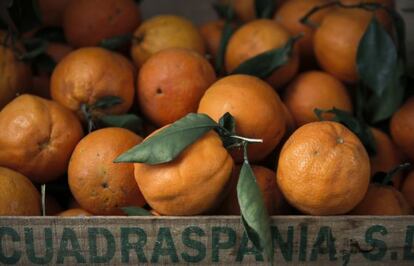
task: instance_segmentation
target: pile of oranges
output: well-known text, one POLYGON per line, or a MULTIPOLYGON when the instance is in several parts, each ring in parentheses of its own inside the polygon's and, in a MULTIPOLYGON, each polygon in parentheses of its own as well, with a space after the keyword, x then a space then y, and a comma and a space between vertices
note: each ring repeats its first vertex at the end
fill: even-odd
MULTIPOLYGON (((197 26, 186 18, 170 14, 162 14, 142 21, 139 5, 132 0, 37 0, 42 24, 31 31, 14 35, 5 29, 0 34, 0 215, 13 216, 42 214, 66 216, 127 215, 122 208, 134 206, 146 209, 157 215, 240 215, 237 185, 241 165, 246 159, 241 149, 226 149, 214 129, 202 136, 171 161, 158 164, 113 162, 122 154, 147 140, 191 113, 205 114, 217 122, 228 112, 234 117, 236 135, 263 141, 249 145, 247 155, 269 215, 294 214, 327 215, 406 215, 414 213, 414 173, 409 167, 392 174, 392 182, 379 184, 375 177, 388 173, 403 163, 414 162, 414 96, 408 96, 391 118, 369 126, 376 145, 376 154, 369 154, 361 139, 343 124, 333 121, 333 115, 325 113, 321 122, 313 110, 336 108, 355 115, 358 74, 356 61, 358 46, 373 16, 393 37, 394 25, 385 9, 369 10, 332 5, 317 12, 311 18, 314 27, 301 23, 302 17, 317 6, 329 5, 332 0, 279 0, 273 18, 256 18, 253 0, 220 0, 221 4, 229 5, 234 10, 236 19, 230 23, 235 30, 229 39, 224 52, 221 48, 223 31, 229 22, 219 19, 197 26), (263 79, 249 75, 231 73, 244 62, 263 53, 284 47, 291 37, 303 35, 295 44, 286 63, 263 79), (24 44, 51 28, 63 33, 63 41, 48 40, 42 53, 55 63, 51 70, 23 60, 21 55, 28 52, 24 44), (110 51, 103 43, 122 39, 128 40, 110 51), (223 53, 223 73, 215 70, 219 53, 223 53), (46 183, 46 195, 40 195, 39 187, 46 183), (47 204, 40 204, 43 196, 47 204), (65 189, 71 193, 59 193, 65 189)), ((390 9, 396 8, 393 0, 341 0, 342 5, 354 5, 363 2, 378 3, 390 9)), ((163 152, 162 148, 150 151, 147 157, 163 152)))

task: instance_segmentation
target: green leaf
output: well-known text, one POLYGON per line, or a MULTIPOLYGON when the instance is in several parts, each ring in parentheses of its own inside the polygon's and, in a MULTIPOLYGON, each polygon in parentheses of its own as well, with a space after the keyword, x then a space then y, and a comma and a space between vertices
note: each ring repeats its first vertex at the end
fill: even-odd
POLYGON ((270 223, 270 219, 265 206, 262 194, 258 186, 252 169, 247 161, 245 160, 242 166, 237 186, 237 193, 242 217, 243 225, 245 226, 245 230, 249 238, 253 243, 257 249, 265 252, 265 254, 269 260, 273 259, 274 252, 271 233, 270 223))
POLYGON ((325 110, 315 109, 314 111, 316 115, 320 120, 324 120, 322 116, 323 113, 330 113, 335 115, 332 120, 338 122, 342 124, 352 131, 361 141, 370 155, 375 155, 377 151, 375 139, 370 128, 367 124, 360 120, 352 116, 352 114, 345 111, 338 109, 334 108, 330 110, 325 110))
POLYGON ((232 74, 245 74, 255 76, 264 79, 268 77, 277 69, 288 63, 295 43, 301 36, 301 35, 294 37, 290 38, 288 42, 282 47, 267 51, 247 60, 242 63, 234 70, 233 70, 232 74))
POLYGON ((213 3, 213 8, 216 12, 217 16, 222 19, 227 21, 231 21, 234 19, 234 15, 235 13, 233 7, 229 4, 222 3, 218 2, 214 2, 216 3, 213 3))
POLYGON ((217 74, 225 74, 224 64, 226 49, 231 36, 232 36, 235 30, 230 22, 226 21, 226 22, 223 29, 220 42, 219 47, 214 63, 215 63, 215 67, 217 74))
POLYGON ((406 85, 405 72, 405 65, 401 59, 399 63, 394 70, 394 74, 392 78, 387 81, 387 85, 383 95, 379 96, 374 93, 370 95, 364 100, 365 104, 365 114, 369 122, 376 123, 387 119, 391 117, 394 112, 400 107, 403 101, 405 92, 406 85))
POLYGON ((150 164, 159 164, 169 162, 175 159, 182 151, 209 131, 217 127, 219 125, 208 116, 204 114, 199 114, 191 113, 175 122, 169 126, 161 130, 140 144, 134 147, 118 157, 114 162, 134 162, 150 164))
POLYGON ((259 18, 272 18, 275 12, 276 7, 275 2, 275 0, 255 0, 255 9, 256 17, 259 18))
POLYGON ((124 34, 126 35, 121 35, 106 39, 102 40, 99 45, 100 46, 107 49, 112 50, 117 50, 123 47, 124 47, 131 42, 132 38, 132 34, 124 34))
POLYGON ((90 106, 90 109, 107 109, 119 104, 120 104, 123 102, 122 98, 121 98, 117 96, 104 96, 96 101, 95 103, 90 106))
POLYGON ((392 39, 383 27, 378 22, 374 15, 371 21, 359 44, 357 55, 357 67, 359 75, 363 83, 371 89, 377 96, 381 96, 386 89, 387 85, 394 75, 398 62, 398 58, 397 51, 392 39))
POLYGON ((219 126, 215 129, 216 131, 219 135, 223 143, 223 146, 228 149, 230 148, 237 147, 241 146, 242 142, 240 139, 234 137, 236 134, 236 123, 234 117, 228 112, 226 112, 219 120, 219 126))
POLYGON ((99 119, 103 124, 104 126, 109 127, 116 127, 125 128, 130 130, 136 133, 140 132, 142 128, 142 119, 137 116, 133 114, 126 114, 122 115, 107 115, 99 117, 99 119))
POLYGON ((20 57, 21 60, 33 60, 41 55, 46 53, 46 51, 48 44, 45 40, 37 38, 32 38, 34 39, 29 39, 24 41, 24 45, 26 49, 26 52, 21 56, 20 57))
POLYGON ((404 60, 405 63, 406 59, 406 27, 405 22, 403 18, 395 9, 391 9, 387 8, 387 11, 390 15, 393 20, 393 24, 395 28, 397 37, 398 47, 398 53, 400 57, 400 58, 404 60))
POLYGON ((130 207, 125 207, 121 208, 127 215, 128 216, 153 216, 153 214, 147 210, 143 208, 138 207, 134 207, 132 206, 130 207))
POLYGON ((223 128, 232 135, 236 133, 236 123, 234 117, 228 112, 226 112, 219 120, 219 125, 222 129, 223 128))
POLYGON ((64 33, 62 28, 54 27, 48 27, 40 29, 35 33, 34 37, 37 38, 42 39, 49 42, 55 42, 64 43, 66 42, 65 39, 64 33))
POLYGON ((379 183, 385 185, 391 185, 393 184, 392 179, 396 173, 397 174, 399 172, 404 170, 410 167, 412 165, 409 163, 404 163, 399 165, 398 165, 388 172, 389 173, 383 172, 378 172, 373 175, 372 179, 374 183, 379 183))

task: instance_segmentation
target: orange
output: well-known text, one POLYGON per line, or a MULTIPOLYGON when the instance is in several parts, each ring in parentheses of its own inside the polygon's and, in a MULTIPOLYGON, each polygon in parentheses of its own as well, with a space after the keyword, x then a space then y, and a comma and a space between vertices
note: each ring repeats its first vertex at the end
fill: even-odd
MULTIPOLYGON (((11 43, 10 40, 5 44, 6 33, 0 30, 0 74, 0 110, 9 102, 19 94, 30 87, 32 80, 32 76, 30 66, 23 62, 18 59, 15 53, 11 47, 11 43)), ((21 50, 21 43, 16 43, 16 49, 21 50)))
POLYGON ((214 20, 208 22, 204 24, 200 27, 200 32, 204 40, 206 49, 208 53, 211 57, 211 60, 213 63, 218 54, 221 41, 222 37, 223 30, 226 23, 222 20, 214 20))
POLYGON ((4 107, 0 114, 0 128, 5 130, 0 130, 0 165, 6 167, 13 169, 23 174, 35 182, 40 183, 48 182, 56 179, 65 173, 72 151, 83 135, 82 127, 78 119, 71 111, 56 103, 36 96, 24 94, 18 97, 4 107))
MULTIPOLYGON (((378 172, 385 172, 387 173, 403 162, 403 157, 401 153, 395 144, 388 135, 380 130, 375 128, 371 128, 376 144, 377 152, 375 156, 371 156, 370 160, 371 164, 371 176, 378 172)), ((395 174, 392 180, 394 187, 398 189, 400 186, 402 175, 400 171, 399 173, 395 174)))
POLYGON ((407 201, 404 197, 402 193, 392 186, 386 186, 380 184, 372 183, 369 187, 367 192, 363 200, 351 211, 350 215, 409 215, 413 214, 413 210, 407 201))
MULTIPOLYGON (((291 36, 285 28, 275 21, 268 19, 258 19, 248 23, 239 28, 231 37, 227 46, 225 56, 225 63, 226 69, 229 73, 236 69, 240 64, 249 59, 267 51, 278 48, 282 48, 287 42, 291 36)), ((292 55, 287 64, 276 70, 267 78, 267 82, 278 89, 290 81, 298 71, 299 63, 298 49, 293 49, 292 55)))
MULTIPOLYGON (((298 35, 303 33, 303 36, 298 42, 299 49, 301 57, 301 64, 305 63, 309 64, 313 62, 314 59, 313 44, 314 29, 307 25, 301 23, 300 20, 314 7, 323 5, 330 2, 330 0, 291 0, 285 2, 277 11, 275 14, 275 20, 287 29, 293 35, 298 35)), ((322 20, 325 15, 331 10, 326 8, 317 12, 310 17, 310 21, 313 23, 319 24, 322 20)))
POLYGON ((124 57, 116 53, 97 47, 90 47, 76 50, 64 57, 56 67, 52 74, 50 87, 52 99, 72 110, 80 112, 81 105, 84 104, 92 105, 98 100, 106 96, 116 96, 122 98, 122 103, 104 110, 106 114, 119 114, 127 112, 132 105, 135 87, 134 84, 134 69, 131 63, 124 57))
POLYGON ((201 98, 209 86, 217 79, 213 68, 207 60, 199 54, 191 50, 180 48, 170 48, 161 51, 153 55, 149 60, 144 63, 139 72, 137 87, 137 94, 138 100, 142 113, 153 123, 158 126, 163 126, 167 124, 172 123, 191 112, 196 112, 201 98))
POLYGON ((172 48, 176 47, 181 48, 185 48, 196 51, 202 55, 205 55, 205 48, 203 38, 195 25, 190 21, 183 17, 172 15, 160 15, 149 19, 142 23, 134 32, 131 50, 131 55, 135 64, 139 67, 153 54, 167 48, 172 48))
POLYGON ((393 139, 402 152, 404 152, 408 156, 410 160, 414 162, 414 134, 413 136, 414 128, 414 97, 411 97, 396 111, 392 117, 390 124, 390 129, 391 135, 393 139))
POLYGON ((79 208, 73 208, 59 213, 57 216, 68 217, 78 217, 91 216, 93 215, 89 212, 83 209, 79 208))
MULTIPOLYGON (((199 105, 198 112, 207 114, 217 122, 227 111, 234 117, 236 122, 236 133, 240 136, 258 139, 262 139, 264 143, 251 144, 248 148, 248 154, 250 162, 256 162, 263 159, 275 148, 282 138, 286 130, 286 119, 283 105, 277 93, 265 82, 255 77, 244 75, 231 75, 219 80, 208 89, 202 98, 199 105)), ((241 163, 242 159, 239 155, 236 160, 241 163)))
POLYGON ((287 88, 285 96, 283 100, 294 118, 297 125, 300 126, 310 122, 318 121, 318 119, 314 112, 314 108, 323 109, 331 109, 334 107, 352 113, 353 110, 351 98, 344 84, 326 72, 320 71, 308 71, 297 76, 290 84, 287 88))
POLYGON ((65 8, 63 16, 63 27, 66 38, 69 44, 75 47, 96 46, 103 40, 132 33, 140 22, 140 15, 138 7, 134 0, 71 0, 65 8))
MULTIPOLYGON (((358 8, 349 9, 345 8, 336 8, 324 17, 320 26, 316 31, 314 37, 314 51, 320 67, 342 81, 350 83, 355 83, 359 79, 356 66, 357 51, 359 43, 374 13, 358 8)), ((379 21, 386 25, 386 17, 379 17, 379 21)))
POLYGON ((304 213, 314 215, 334 215, 347 213, 357 205, 363 198, 368 188, 370 177, 370 167, 368 154, 359 139, 349 130, 344 126, 336 122, 324 121, 308 123, 295 131, 283 146, 278 162, 277 181, 280 189, 289 203, 304 213))
POLYGON ((414 209, 414 171, 411 171, 405 178, 401 188, 401 191, 403 195, 408 202, 412 209, 413 207, 414 209))
POLYGON ((142 138, 127 129, 119 128, 104 128, 91 133, 81 140, 75 149, 70 160, 68 170, 68 180, 70 189, 74 197, 81 207, 89 212, 100 215, 123 214, 121 207, 134 206, 143 206, 145 202, 135 182, 134 175, 134 168, 132 164, 117 164, 113 162, 118 156, 141 142, 142 138))
MULTIPOLYGON (((275 173, 271 170, 265 167, 257 165, 252 165, 252 169, 256 178, 257 185, 258 185, 262 194, 266 209, 269 215, 281 214, 284 210, 286 204, 282 194, 277 186, 275 177, 275 173)), ((230 181, 230 192, 220 205, 219 209, 216 211, 220 214, 227 215, 240 215, 240 207, 238 202, 237 189, 237 185, 241 168, 241 166, 238 166, 234 169, 232 177, 230 181)))
POLYGON ((32 184, 28 178, 17 172, 7 168, 0 167, 0 216, 33 216, 40 215, 41 212, 40 195, 33 184, 32 184))
POLYGON ((151 165, 140 163, 135 163, 135 179, 147 202, 156 212, 162 215, 195 215, 205 213, 215 208, 222 201, 226 194, 227 185, 230 179, 233 166, 233 161, 230 155, 223 146, 220 138, 214 131, 210 131, 187 148, 176 158, 171 162, 155 165, 151 165))
POLYGON ((64 12, 65 9, 70 0, 37 0, 38 7, 40 12, 42 22, 44 26, 49 26, 60 27, 62 24, 62 19, 64 12))
POLYGON ((294 132, 294 131, 297 127, 297 125, 293 116, 291 112, 287 107, 286 104, 283 104, 283 108, 286 120, 286 134, 290 135, 290 134, 294 132))

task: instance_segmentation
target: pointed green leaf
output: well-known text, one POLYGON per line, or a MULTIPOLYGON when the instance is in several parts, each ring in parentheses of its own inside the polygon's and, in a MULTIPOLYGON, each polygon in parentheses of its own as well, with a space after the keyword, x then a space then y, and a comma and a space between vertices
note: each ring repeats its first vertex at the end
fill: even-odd
POLYGON ((218 2, 213 3, 213 9, 215 10, 218 17, 226 21, 232 21, 234 18, 234 10, 232 6, 230 4, 226 3, 221 3, 220 1, 218 2))
POLYGON ((242 142, 241 140, 233 137, 236 133, 236 123, 234 118, 230 113, 226 112, 219 120, 219 126, 215 129, 217 133, 218 133, 223 143, 223 146, 228 149, 241 146, 242 142))
POLYGON ((406 87, 405 70, 405 65, 401 59, 399 63, 394 70, 394 74, 389 81, 388 79, 383 95, 379 96, 375 94, 372 94, 364 100, 365 104, 366 116, 371 123, 376 123, 387 119, 391 117, 394 112, 400 107, 403 101, 406 87))
POLYGON ((104 96, 96 101, 96 102, 89 107, 92 109, 107 109, 114 106, 122 103, 123 102, 122 98, 121 98, 117 96, 104 96))
POLYGON ((137 207, 130 206, 132 207, 125 207, 121 208, 127 215, 128 216, 153 216, 153 214, 149 211, 143 208, 137 207))
POLYGON ((404 170, 411 166, 411 164, 409 163, 404 163, 399 165, 398 165, 395 167, 390 171, 388 173, 384 172, 378 172, 374 174, 372 178, 373 182, 378 183, 385 185, 392 185, 392 179, 396 173, 397 174, 399 172, 404 170))
POLYGON ((99 45, 101 47, 111 50, 116 50, 125 46, 129 43, 130 43, 132 38, 132 34, 124 34, 126 35, 121 35, 106 39, 102 40, 99 45))
POLYGON ((243 224, 246 228, 245 230, 249 238, 258 250, 264 251, 268 259, 272 261, 274 253, 270 225, 270 219, 265 206, 262 194, 258 186, 252 169, 247 161, 245 161, 242 166, 237 187, 238 203, 239 201, 243 224))
POLYGON ((46 51, 48 44, 45 40, 38 38, 32 38, 34 39, 29 39, 24 41, 24 45, 27 51, 20 56, 21 61, 22 60, 33 60, 41 55, 46 53, 46 51))
POLYGON ((287 63, 288 63, 295 43, 301 36, 297 36, 291 38, 283 47, 267 51, 245 61, 238 66, 231 74, 245 74, 255 76, 264 79, 268 77, 276 70, 287 63))
POLYGON ((256 17, 259 18, 272 18, 275 12, 276 7, 275 0, 255 0, 255 9, 256 17))
POLYGON ((359 75, 363 83, 371 89, 377 96, 381 96, 386 89, 387 85, 394 75, 395 70, 398 64, 398 57, 396 48, 391 37, 382 26, 378 22, 374 15, 371 21, 359 44, 357 55, 357 67, 359 75))
POLYGON ((227 112, 219 119, 219 123, 220 127, 224 128, 225 130, 231 134, 235 134, 236 130, 236 123, 234 117, 228 112, 227 112))
POLYGON ((142 119, 137 116, 133 114, 125 114, 123 115, 107 115, 99 117, 99 119, 105 127, 118 127, 128 129, 136 133, 140 132, 142 128, 142 119))
POLYGON ((136 162, 150 164, 159 164, 169 162, 175 159, 182 151, 209 131, 217 127, 219 125, 208 116, 204 114, 197 114, 191 113, 175 122, 169 126, 161 130, 140 144, 134 147, 118 157, 114 162, 136 162))
POLYGON ((325 110, 315 109, 314 111, 316 115, 320 120, 324 120, 322 116, 323 113, 330 113, 335 115, 333 120, 342 124, 352 131, 361 141, 370 155, 375 155, 377 151, 375 139, 370 128, 367 124, 360 120, 352 116, 352 114, 342 110, 334 108, 330 110, 325 110))
POLYGON ((393 24, 395 28, 397 37, 398 47, 398 53, 403 61, 406 61, 406 27, 405 22, 402 16, 394 9, 388 9, 387 7, 388 14, 390 14, 392 19, 393 19, 393 24))

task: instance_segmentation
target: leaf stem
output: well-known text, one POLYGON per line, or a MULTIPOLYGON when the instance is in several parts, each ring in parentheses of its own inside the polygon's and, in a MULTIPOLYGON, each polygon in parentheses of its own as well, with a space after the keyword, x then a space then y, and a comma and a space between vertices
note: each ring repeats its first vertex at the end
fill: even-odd
POLYGON ((243 137, 235 135, 233 135, 229 137, 237 139, 244 141, 248 143, 263 143, 263 140, 261 139, 256 139, 243 137))
POLYGON ((46 216, 46 201, 45 197, 46 195, 46 186, 47 185, 43 184, 41 186, 41 200, 42 212, 42 216, 46 216))

